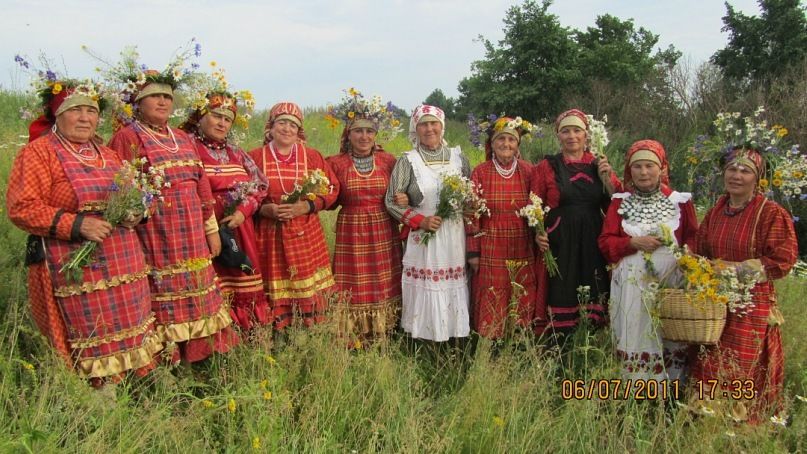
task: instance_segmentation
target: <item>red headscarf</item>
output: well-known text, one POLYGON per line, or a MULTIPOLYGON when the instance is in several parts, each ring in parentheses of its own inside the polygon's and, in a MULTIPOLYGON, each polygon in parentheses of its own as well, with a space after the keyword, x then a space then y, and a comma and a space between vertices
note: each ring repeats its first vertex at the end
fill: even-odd
POLYGON ((199 109, 194 110, 188 117, 178 128, 190 133, 197 133, 199 123, 204 115, 217 109, 224 108, 231 111, 234 115, 234 118, 237 117, 237 100, 220 93, 207 95, 208 101, 207 106, 201 110, 199 109))
POLYGON ((66 88, 61 91, 50 99, 50 102, 45 106, 45 113, 33 121, 29 126, 29 137, 28 142, 31 142, 47 133, 53 126, 55 122, 55 113, 68 96, 75 90, 75 87, 66 88))
POLYGON ((758 150, 746 148, 736 148, 724 156, 723 170, 732 165, 745 165, 752 168, 756 173, 758 179, 765 174, 765 162, 763 157, 758 150))
POLYGON ((586 131, 589 125, 588 120, 586 115, 583 111, 576 109, 571 109, 562 113, 556 118, 555 123, 555 132, 557 133, 562 120, 570 116, 574 116, 580 119, 585 126, 586 131))
POLYGON ((306 139, 303 126, 303 112, 297 104, 290 102, 281 102, 274 105, 270 110, 266 124, 264 128, 264 135, 265 137, 264 144, 268 144, 272 140, 271 129, 276 119, 282 115, 289 115, 298 119, 299 120, 298 139, 298 143, 305 143, 306 139))
POLYGON ((625 166, 623 176, 623 183, 625 188, 632 188, 633 186, 630 168, 631 157, 637 152, 641 150, 648 150, 655 154, 658 158, 661 164, 660 184, 665 187, 669 187, 669 165, 666 156, 666 152, 662 144, 654 140, 646 139, 634 142, 627 152, 625 160, 625 166))

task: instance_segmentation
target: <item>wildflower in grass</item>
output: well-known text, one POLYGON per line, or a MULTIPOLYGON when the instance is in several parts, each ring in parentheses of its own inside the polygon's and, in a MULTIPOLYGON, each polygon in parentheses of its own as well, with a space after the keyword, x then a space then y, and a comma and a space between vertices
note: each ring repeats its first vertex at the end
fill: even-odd
POLYGON ((235 413, 236 411, 237 405, 235 399, 231 398, 230 398, 227 405, 227 408, 230 413, 235 413))
MULTIPOLYGON (((526 218, 527 222, 530 227, 535 227, 537 231, 543 235, 547 234, 544 222, 545 216, 549 212, 550 208, 546 206, 541 198, 532 192, 530 192, 529 197, 531 203, 525 206, 516 212, 518 216, 526 218)), ((550 277, 560 276, 557 262, 551 250, 547 249, 543 254, 543 259, 548 273, 550 277)))
POLYGON ((254 437, 252 440, 252 448, 255 449, 260 449, 261 447, 261 441, 260 437, 254 437))
POLYGON ((802 402, 803 402, 807 403, 807 397, 801 396, 799 395, 795 395, 796 399, 802 402))
POLYGON ((208 399, 204 399, 201 403, 204 408, 209 409, 213 407, 214 405, 212 401, 208 399))
POLYGON ((273 395, 271 391, 265 391, 263 394, 263 399, 266 400, 271 400, 273 395))
POLYGON ((727 436, 730 438, 732 438, 736 437, 736 433, 733 431, 726 431, 725 434, 727 436))
POLYGON ((782 427, 786 427, 787 423, 786 418, 783 418, 777 415, 773 415, 775 416, 771 416, 770 421, 775 425, 781 426, 782 427))
POLYGON ((494 416, 492 419, 492 421, 493 425, 500 428, 504 426, 505 422, 503 418, 499 416, 494 416))
POLYGON ((265 358, 266 362, 271 366, 277 365, 276 364, 276 360, 270 355, 266 355, 265 358))
POLYGON ((354 342, 353 347, 354 349, 358 349, 357 350, 362 348, 362 344, 360 340, 358 339, 357 338, 354 342))
POLYGON ((30 372, 32 372, 35 370, 35 366, 32 364, 25 361, 22 361, 22 367, 26 370, 30 372))
POLYGON ((264 390, 266 390, 268 387, 269 383, 268 379, 265 379, 260 382, 260 388, 264 390))

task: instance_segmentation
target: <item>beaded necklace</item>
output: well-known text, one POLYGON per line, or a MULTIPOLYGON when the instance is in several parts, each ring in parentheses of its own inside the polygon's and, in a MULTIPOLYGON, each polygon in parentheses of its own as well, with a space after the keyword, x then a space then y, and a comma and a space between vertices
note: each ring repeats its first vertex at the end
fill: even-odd
POLYGON ((291 195, 294 191, 299 174, 299 159, 297 159, 297 143, 293 144, 291 153, 290 153, 286 160, 282 161, 279 159, 272 141, 268 145, 272 155, 275 160, 276 173, 281 187, 282 192, 286 195, 291 195), (284 180, 281 174, 279 166, 281 162, 287 164, 293 156, 295 159, 295 174, 291 191, 287 191, 285 188, 284 180))
POLYGON ((217 161, 224 164, 229 163, 229 156, 226 150, 227 142, 217 142, 207 139, 201 132, 196 131, 195 136, 205 147, 208 154, 217 161))
POLYGON ((88 167, 97 168, 105 168, 105 161, 96 144, 91 140, 86 144, 82 146, 77 150, 73 144, 62 135, 58 130, 53 133, 62 146, 76 158, 79 162, 88 167), (96 163, 100 157, 101 163, 100 167, 96 163))
POLYGON ((367 178, 371 177, 374 173, 376 168, 374 155, 371 151, 371 154, 367 156, 357 156, 351 153, 351 158, 353 165, 355 171, 360 177, 367 178))
POLYGON ((492 158, 496 171, 503 179, 508 179, 512 178, 515 173, 518 164, 518 160, 514 158, 512 163, 509 169, 505 169, 502 164, 501 165, 495 155, 492 158))
POLYGON ((450 161, 446 155, 446 147, 441 147, 437 150, 429 151, 420 146, 418 146, 417 150, 424 162, 427 166, 442 165, 446 164, 450 161))
POLYGON ((163 144, 155 134, 150 127, 148 127, 142 123, 138 120, 136 120, 136 123, 143 132, 153 141, 161 148, 171 153, 177 153, 179 149, 179 145, 174 134, 172 130, 169 126, 166 126, 167 131, 167 135, 171 140, 173 142, 173 146, 167 146, 163 144))

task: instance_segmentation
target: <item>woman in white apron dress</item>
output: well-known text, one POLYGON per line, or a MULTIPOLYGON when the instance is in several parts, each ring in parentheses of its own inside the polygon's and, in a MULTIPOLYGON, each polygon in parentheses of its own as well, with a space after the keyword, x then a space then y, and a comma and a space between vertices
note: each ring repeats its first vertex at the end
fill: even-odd
POLYGON ((406 226, 408 232, 403 260, 401 327, 414 338, 443 342, 453 337, 467 337, 469 333, 469 293, 467 285, 465 246, 465 227, 461 219, 442 219, 434 215, 439 199, 441 176, 446 173, 459 173, 466 177, 470 176, 470 166, 459 147, 449 148, 443 138, 445 116, 440 108, 421 104, 413 113, 410 123, 409 137, 415 147, 397 160, 385 201, 389 212, 406 226), (395 193, 407 193, 408 205, 402 206, 395 203, 395 193), (426 231, 432 231, 436 234, 424 246, 423 238, 426 231))

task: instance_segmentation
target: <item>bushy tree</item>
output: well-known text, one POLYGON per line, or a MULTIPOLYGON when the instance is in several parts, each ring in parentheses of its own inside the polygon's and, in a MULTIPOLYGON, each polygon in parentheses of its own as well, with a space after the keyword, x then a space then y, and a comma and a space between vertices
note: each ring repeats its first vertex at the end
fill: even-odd
POLYGON ((722 30, 729 33, 728 45, 713 55, 712 62, 720 68, 724 76, 745 89, 755 83, 769 84, 771 78, 789 67, 799 64, 807 57, 807 22, 806 11, 800 0, 760 0, 761 16, 748 16, 734 9, 732 5, 726 3, 727 12, 723 19, 724 26, 722 30))

